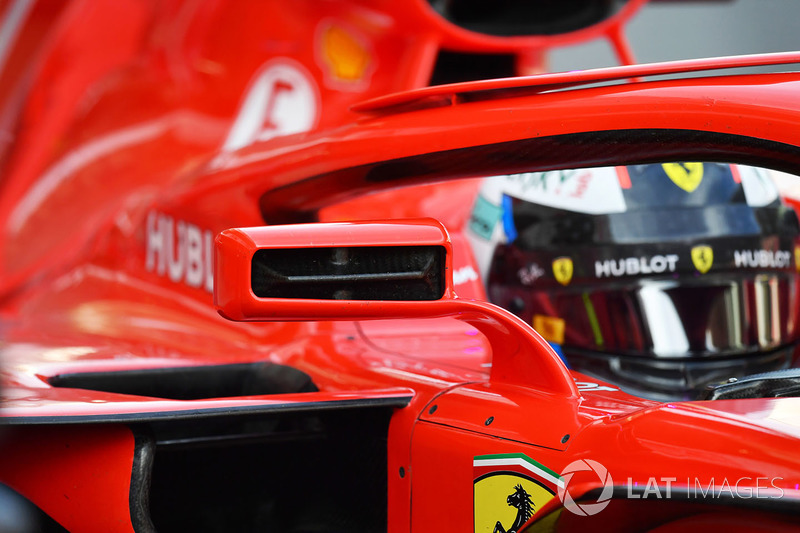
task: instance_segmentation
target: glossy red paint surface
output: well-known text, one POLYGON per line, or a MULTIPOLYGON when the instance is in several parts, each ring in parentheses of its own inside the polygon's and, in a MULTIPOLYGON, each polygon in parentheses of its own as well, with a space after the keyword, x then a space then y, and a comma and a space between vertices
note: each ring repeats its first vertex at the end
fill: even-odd
MULTIPOLYGON (((741 157, 790 170, 799 170, 800 74, 787 73, 636 82, 585 88, 578 84, 716 67, 798 61, 798 54, 614 69, 425 89, 439 48, 516 53, 528 67, 540 47, 600 35, 612 36, 624 57, 620 26, 643 2, 633 1, 616 17, 583 33, 549 38, 505 39, 466 33, 434 17, 426 1, 396 2, 72 2, 55 13, 38 2, 2 76, 2 128, 12 139, 3 147, 0 204, 0 308, 3 334, 0 420, 17 429, 3 437, 0 477, 72 531, 130 530, 128 491, 134 438, 123 424, 224 414, 284 412, 395 400, 386 440, 388 531, 460 531, 474 528, 475 457, 520 453, 557 473, 577 459, 600 461, 620 484, 675 477, 675 487, 724 478, 780 477, 775 486, 796 500, 800 476, 798 399, 780 399, 662 404, 637 398, 587 376, 568 371, 542 338, 514 315, 486 303, 474 258, 463 234, 477 181, 469 178, 519 171, 694 157, 741 157), (257 299, 249 288, 249 259, 256 248, 343 245, 373 246, 406 243, 443 245, 449 252, 446 296, 437 301, 364 303, 257 299), (319 392, 181 400, 51 385, 55 375, 217 365, 263 361, 291 366, 310 375, 319 392), (567 144, 562 151, 514 148, 514 143, 599 132, 630 133, 586 147, 567 144), (761 150, 696 143, 694 135, 707 132, 781 144, 761 150), (647 145, 645 154, 621 149, 643 129, 672 132, 672 142, 647 145), (328 225, 258 227, 267 220, 306 219, 318 210, 328 225), (392 218, 434 217, 442 222, 397 225, 392 218), (211 296, 215 284, 218 308, 234 322, 219 317, 211 296), (212 242, 221 231, 216 261, 212 242)), ((663 518, 702 521, 683 509, 663 518)), ((563 528, 585 527, 564 511, 563 528)), ((623 512, 645 517, 632 502, 623 512)))
POLYGON ((20 427, 4 432, 0 448, 3 459, 0 463, 0 474, 4 483, 35 502, 43 510, 69 531, 134 531, 130 517, 129 498, 134 441, 131 431, 123 426, 72 426, 68 427, 20 427))

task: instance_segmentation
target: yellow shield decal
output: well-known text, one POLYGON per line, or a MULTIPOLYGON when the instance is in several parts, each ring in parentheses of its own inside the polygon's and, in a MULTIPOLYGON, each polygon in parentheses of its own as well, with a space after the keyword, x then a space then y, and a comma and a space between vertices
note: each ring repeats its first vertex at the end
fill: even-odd
POLYGON ((552 264, 554 277, 559 283, 565 286, 569 284, 572 278, 573 272, 573 263, 570 257, 560 257, 555 259, 554 259, 552 264))
POLYGON ((713 251, 710 246, 700 245, 701 246, 696 246, 691 249, 691 255, 692 261, 696 269, 702 274, 704 274, 709 271, 713 263, 713 251))
POLYGON ((474 484, 474 529, 476 533, 491 533, 498 530, 496 526, 499 522, 507 532, 515 522, 526 523, 536 511, 554 497, 553 492, 529 478, 511 473, 499 473, 481 479, 474 484), (524 506, 516 507, 508 502, 513 499, 515 494, 521 494, 524 506))
POLYGON ((701 183, 703 176, 703 163, 689 162, 687 163, 663 163, 662 167, 669 178, 679 187, 689 193, 693 192, 701 183))

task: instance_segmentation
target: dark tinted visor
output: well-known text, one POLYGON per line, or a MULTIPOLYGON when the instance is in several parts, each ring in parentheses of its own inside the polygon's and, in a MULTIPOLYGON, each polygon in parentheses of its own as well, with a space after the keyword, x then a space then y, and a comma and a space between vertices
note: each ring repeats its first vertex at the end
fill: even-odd
POLYGON ((625 167, 611 177, 610 168, 505 177, 504 224, 509 242, 495 247, 488 278, 488 291, 492 301, 515 312, 538 329, 556 332, 547 339, 576 349, 622 355, 663 358, 720 357, 760 352, 796 342, 798 335, 798 220, 794 210, 782 204, 774 186, 762 170, 715 163, 669 163, 625 167))
POLYGON ((549 340, 559 342, 566 349, 572 348, 623 355, 663 358, 708 357, 739 355, 770 350, 797 340, 797 278, 793 273, 776 271, 768 273, 752 273, 745 276, 722 274, 695 279, 616 281, 592 285, 581 284, 530 291, 504 287, 491 287, 492 298, 501 305, 516 310, 549 340))

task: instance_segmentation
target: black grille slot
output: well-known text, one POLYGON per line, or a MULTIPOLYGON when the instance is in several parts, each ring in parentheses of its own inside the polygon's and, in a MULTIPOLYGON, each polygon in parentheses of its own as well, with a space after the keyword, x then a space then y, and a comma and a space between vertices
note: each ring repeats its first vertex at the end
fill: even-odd
POLYGON ((258 250, 254 255, 252 261, 251 288, 258 297, 269 298, 320 299, 327 300, 381 300, 404 301, 437 300, 444 295, 445 248, 441 246, 386 246, 382 247, 340 247, 258 250))
POLYGON ((221 365, 203 365, 187 367, 152 368, 132 370, 103 372, 85 372, 62 374, 50 378, 49 383, 54 387, 74 388, 131 395, 180 400, 187 400, 307 392, 314 392, 318 390, 307 374, 292 367, 267 362, 221 365))

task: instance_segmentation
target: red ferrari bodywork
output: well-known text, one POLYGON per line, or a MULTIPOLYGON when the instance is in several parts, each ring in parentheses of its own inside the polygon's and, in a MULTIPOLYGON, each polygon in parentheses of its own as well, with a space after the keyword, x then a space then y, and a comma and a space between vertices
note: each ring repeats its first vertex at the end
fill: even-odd
MULTIPOLYGON (((495 531, 517 528, 667 531, 701 527, 777 530, 795 525, 800 507, 800 399, 786 397, 663 404, 628 395, 616 387, 568 370, 536 332, 510 314, 487 303, 464 231, 479 177, 527 171, 681 160, 724 160, 800 172, 800 73, 725 75, 721 68, 800 63, 800 53, 692 61, 426 87, 441 49, 516 54, 520 73, 538 65, 543 47, 596 35, 612 35, 622 58, 629 56, 619 27, 643 2, 633 1, 606 22, 565 36, 502 38, 476 35, 440 20, 426 2, 159 2, 78 0, 62 4, 39 2, 24 9, 0 79, 4 141, 0 155, 0 309, 3 317, 0 481, 68 531, 230 530, 495 531), (446 289, 441 299, 429 301, 270 300, 256 296, 249 285, 252 254, 261 248, 440 246, 446 250, 446 289), (523 520, 511 502, 516 482, 531 495, 532 514, 523 520), (595 514, 583 504, 608 506, 595 514)), ((3 5, 7 15, 22 7, 12 1, 3 5)))

